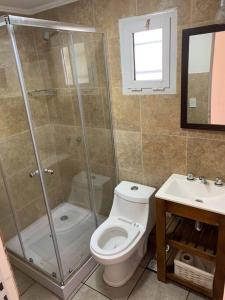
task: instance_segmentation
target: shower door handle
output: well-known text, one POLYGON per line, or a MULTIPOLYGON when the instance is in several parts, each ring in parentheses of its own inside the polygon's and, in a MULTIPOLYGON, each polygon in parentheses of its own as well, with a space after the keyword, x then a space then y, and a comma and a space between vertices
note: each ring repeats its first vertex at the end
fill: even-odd
POLYGON ((40 173, 39 172, 38 170, 33 171, 35 172, 31 172, 30 171, 29 176, 32 178, 40 173))
POLYGON ((45 168, 44 171, 45 173, 50 174, 54 174, 54 170, 45 168))

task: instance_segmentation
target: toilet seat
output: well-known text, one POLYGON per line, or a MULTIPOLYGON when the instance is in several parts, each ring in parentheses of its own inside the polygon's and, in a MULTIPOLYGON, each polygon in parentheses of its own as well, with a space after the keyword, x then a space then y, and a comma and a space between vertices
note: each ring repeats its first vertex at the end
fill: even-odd
POLYGON ((91 239, 91 243, 90 244, 92 249, 97 255, 106 256, 112 256, 120 253, 127 249, 137 238, 140 235, 142 227, 141 225, 131 221, 122 217, 109 217, 104 223, 99 226, 93 235, 91 239))

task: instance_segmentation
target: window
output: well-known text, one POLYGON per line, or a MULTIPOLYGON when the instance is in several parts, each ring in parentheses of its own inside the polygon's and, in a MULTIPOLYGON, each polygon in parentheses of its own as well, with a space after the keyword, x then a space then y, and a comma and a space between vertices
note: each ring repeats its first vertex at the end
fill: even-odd
POLYGON ((177 14, 175 9, 164 12, 128 18, 119 20, 121 58, 123 85, 123 94, 171 94, 176 93, 176 34, 177 14))

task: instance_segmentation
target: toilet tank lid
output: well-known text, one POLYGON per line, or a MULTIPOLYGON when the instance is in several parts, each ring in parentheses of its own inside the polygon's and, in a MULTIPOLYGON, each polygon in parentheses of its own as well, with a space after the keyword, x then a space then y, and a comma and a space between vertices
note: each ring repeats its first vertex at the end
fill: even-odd
POLYGON ((115 194, 124 199, 132 202, 143 203, 145 204, 150 202, 149 201, 150 197, 152 196, 156 189, 153 187, 151 187, 139 184, 132 182, 126 181, 122 181, 115 189, 115 194))

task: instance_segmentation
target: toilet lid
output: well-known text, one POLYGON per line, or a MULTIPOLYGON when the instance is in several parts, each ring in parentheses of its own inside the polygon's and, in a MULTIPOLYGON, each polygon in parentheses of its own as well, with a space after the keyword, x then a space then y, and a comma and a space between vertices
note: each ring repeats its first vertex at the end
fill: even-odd
POLYGON ((96 253, 104 256, 108 256, 117 254, 123 251, 130 246, 131 243, 139 236, 141 231, 140 228, 141 225, 125 219, 117 217, 110 217, 101 225, 97 229, 92 236, 91 241, 91 247, 96 253))

